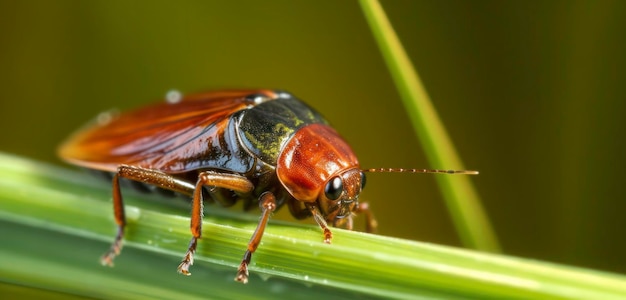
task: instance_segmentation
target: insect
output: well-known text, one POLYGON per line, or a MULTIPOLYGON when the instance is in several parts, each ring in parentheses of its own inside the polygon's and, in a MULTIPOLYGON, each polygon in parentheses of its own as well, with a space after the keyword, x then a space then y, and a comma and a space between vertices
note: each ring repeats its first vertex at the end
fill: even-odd
POLYGON ((249 274, 248 265, 261 240, 271 213, 285 204, 296 219, 303 219, 312 216, 323 232, 323 242, 330 244, 333 236, 328 224, 352 230, 354 214, 364 214, 367 232, 375 231, 377 223, 367 204, 357 202, 365 183, 365 172, 400 172, 477 174, 473 171, 425 170, 417 169, 361 169, 356 156, 349 146, 318 112, 287 92, 268 90, 223 90, 192 95, 159 103, 115 116, 109 116, 76 133, 58 148, 60 157, 69 163, 112 174, 113 208, 117 231, 114 242, 101 259, 102 264, 111 266, 114 259, 121 251, 126 223, 120 183, 121 178, 134 182, 191 197, 190 244, 178 268, 179 273, 190 275, 189 268, 193 263, 198 241, 202 236, 203 203, 206 199, 228 207, 241 200, 245 210, 260 206, 261 217, 240 263, 235 279, 246 284, 249 274))

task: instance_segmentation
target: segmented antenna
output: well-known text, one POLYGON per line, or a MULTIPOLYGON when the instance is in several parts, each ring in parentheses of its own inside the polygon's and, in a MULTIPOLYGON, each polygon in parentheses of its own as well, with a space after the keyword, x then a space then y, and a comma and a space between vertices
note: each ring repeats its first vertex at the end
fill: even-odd
POLYGON ((369 169, 362 169, 363 172, 368 172, 373 173, 375 172, 380 173, 384 172, 407 173, 428 173, 449 174, 457 174, 476 175, 480 173, 478 171, 470 170, 451 170, 429 169, 416 169, 394 168, 373 168, 369 169))

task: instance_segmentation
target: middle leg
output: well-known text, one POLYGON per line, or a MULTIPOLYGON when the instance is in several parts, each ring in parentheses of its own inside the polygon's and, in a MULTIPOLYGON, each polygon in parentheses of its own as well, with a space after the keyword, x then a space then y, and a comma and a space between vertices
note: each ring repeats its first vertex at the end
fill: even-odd
POLYGON ((248 244, 248 246, 238 270, 237 276, 235 277, 235 281, 247 283, 249 274, 248 269, 248 264, 250 263, 252 255, 256 250, 261 241, 263 234, 271 213, 275 211, 276 207, 276 200, 274 195, 270 192, 265 192, 260 197, 260 206, 262 210, 262 216, 248 244))
POLYGON ((192 238, 189 244, 188 249, 182 261, 178 267, 178 272, 184 275, 191 275, 189 268, 193 263, 194 256, 197 246, 197 242, 201 237, 203 209, 203 186, 209 186, 217 188, 223 188, 244 193, 251 192, 254 188, 253 184, 244 176, 236 174, 224 173, 220 173, 212 171, 206 171, 199 174, 195 187, 192 199, 192 208, 190 225, 190 229, 192 234, 192 238))

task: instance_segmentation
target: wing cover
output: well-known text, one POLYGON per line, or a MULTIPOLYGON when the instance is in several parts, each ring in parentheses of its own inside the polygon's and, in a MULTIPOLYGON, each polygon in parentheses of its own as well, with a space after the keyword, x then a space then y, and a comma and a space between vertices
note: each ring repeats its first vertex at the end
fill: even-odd
POLYGON ((234 90, 204 93, 188 96, 176 103, 163 102, 122 114, 109 121, 89 127, 76 133, 59 148, 59 155, 64 159, 77 165, 107 171, 115 171, 118 165, 125 164, 156 169, 171 173, 185 172, 204 167, 213 166, 220 168, 230 168, 236 171, 244 170, 249 162, 240 161, 244 154, 236 138, 236 132, 229 120, 234 113, 257 105, 247 95, 262 95, 269 99, 276 99, 276 94, 269 90, 234 90))

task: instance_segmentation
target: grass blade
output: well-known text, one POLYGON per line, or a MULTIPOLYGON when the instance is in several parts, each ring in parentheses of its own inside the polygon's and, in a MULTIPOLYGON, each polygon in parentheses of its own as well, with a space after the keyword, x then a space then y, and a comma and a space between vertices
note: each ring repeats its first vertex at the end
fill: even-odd
MULTIPOLYGON (((382 8, 379 2, 375 0, 361 0, 360 3, 396 85, 418 137, 422 144, 429 160, 435 168, 458 169, 464 169, 463 165, 418 76, 382 8)), ((468 176, 437 176, 437 180, 462 242, 469 247, 484 251, 499 252, 500 248, 496 236, 482 207, 478 196, 468 176)))
POLYGON ((0 154, 0 234, 3 238, 0 254, 0 294, 65 297, 70 296, 125 299, 159 298, 164 299, 180 298, 257 299, 297 296, 304 299, 360 297, 365 298, 431 299, 452 298, 523 298, 608 299, 621 297, 626 294, 626 278, 618 275, 472 251, 336 229, 334 243, 329 246, 321 242, 321 234, 317 226, 271 221, 259 249, 252 261, 250 283, 244 286, 233 281, 237 266, 259 217, 208 206, 204 227, 204 237, 200 242, 192 277, 177 275, 175 269, 185 250, 189 239, 188 202, 134 194, 125 190, 129 222, 126 245, 114 268, 101 267, 97 261, 112 239, 114 230, 110 204, 110 187, 78 172, 71 171, 10 155, 0 154))

